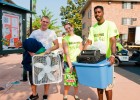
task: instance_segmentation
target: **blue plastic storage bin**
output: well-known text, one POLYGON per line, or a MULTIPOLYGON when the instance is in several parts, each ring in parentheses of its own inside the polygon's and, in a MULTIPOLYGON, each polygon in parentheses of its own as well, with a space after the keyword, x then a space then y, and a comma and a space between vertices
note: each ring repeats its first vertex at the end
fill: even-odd
POLYGON ((108 85, 112 83, 113 79, 113 67, 111 67, 110 63, 106 60, 104 60, 96 64, 79 63, 75 62, 72 64, 75 66, 78 78, 79 83, 83 85, 95 88, 99 88, 103 89, 107 87, 108 85))

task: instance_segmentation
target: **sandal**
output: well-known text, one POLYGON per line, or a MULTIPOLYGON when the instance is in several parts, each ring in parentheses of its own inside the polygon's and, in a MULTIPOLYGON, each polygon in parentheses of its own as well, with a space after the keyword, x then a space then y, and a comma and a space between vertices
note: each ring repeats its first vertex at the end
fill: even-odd
POLYGON ((66 95, 65 97, 64 95, 63 100, 68 100, 66 95))

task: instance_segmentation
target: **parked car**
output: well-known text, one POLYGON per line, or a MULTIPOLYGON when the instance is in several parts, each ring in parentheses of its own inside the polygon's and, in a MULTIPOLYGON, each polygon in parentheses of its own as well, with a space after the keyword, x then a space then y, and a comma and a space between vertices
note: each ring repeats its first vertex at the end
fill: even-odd
POLYGON ((122 62, 129 62, 137 64, 135 65, 140 65, 140 51, 139 50, 135 50, 133 51, 131 56, 129 55, 129 51, 125 49, 122 50, 118 52, 117 53, 115 59, 115 66, 119 66, 122 62))

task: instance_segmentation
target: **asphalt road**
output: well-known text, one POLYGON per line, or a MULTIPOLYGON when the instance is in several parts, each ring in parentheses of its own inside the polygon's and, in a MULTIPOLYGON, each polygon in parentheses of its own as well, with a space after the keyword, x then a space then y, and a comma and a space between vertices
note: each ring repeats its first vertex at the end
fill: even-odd
MULTIPOLYGON (((0 58, 0 86, 5 88, 4 90, 0 91, 0 100, 26 100, 26 99, 31 93, 30 85, 29 82, 22 82, 18 81, 22 78, 22 70, 21 65, 22 55, 20 54, 14 54, 10 55, 0 58), (16 83, 17 84, 12 84, 12 83, 16 83)), ((130 63, 127 63, 115 68, 115 77, 116 75, 115 81, 115 85, 113 89, 113 100, 139 100, 140 96, 139 94, 140 90, 140 67, 130 63)), ((98 100, 98 98, 96 88, 92 88, 87 86, 84 86, 80 84, 79 87, 79 92, 78 94, 81 100, 98 100)), ((63 98, 64 87, 63 82, 63 81, 58 84, 53 84, 50 86, 49 93, 49 100, 62 100, 63 98)), ((42 100, 43 90, 43 86, 38 86, 39 100, 42 100)), ((68 96, 69 100, 74 100, 73 95, 73 88, 70 88, 69 94, 68 96)), ((104 100, 106 100, 105 93, 104 95, 104 100)))
POLYGON ((119 67, 115 67, 115 72, 127 78, 140 85, 140 65, 138 65, 136 66, 135 64, 126 62, 127 63, 122 63, 119 67))

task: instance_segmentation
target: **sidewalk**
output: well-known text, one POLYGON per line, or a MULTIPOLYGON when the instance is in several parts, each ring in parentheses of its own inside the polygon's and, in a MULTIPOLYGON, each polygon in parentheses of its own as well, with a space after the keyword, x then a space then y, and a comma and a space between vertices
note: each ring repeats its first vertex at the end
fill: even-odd
MULTIPOLYGON (((22 68, 20 63, 22 58, 22 55, 20 54, 10 54, 9 56, 0 58, 0 87, 4 87, 6 89, 1 91, 0 92, 0 100, 26 100, 26 99, 31 93, 31 91, 30 86, 28 82, 20 82, 18 85, 19 80, 22 79, 22 68), (10 84, 13 82, 18 83, 16 84, 10 84)), ((140 85, 120 75, 116 73, 115 74, 116 77, 115 82, 115 86, 113 89, 113 100, 139 100, 140 98, 140 85)), ((97 95, 96 88, 92 88, 81 85, 79 87, 79 96, 81 99, 82 100, 97 100, 97 95)), ((63 92, 64 88, 63 86, 63 82, 62 82, 58 84, 52 84, 49 91, 49 100, 63 100, 63 92)), ((43 90, 43 86, 38 86, 39 100, 42 100, 43 90)), ((74 100, 73 96, 73 88, 71 88, 69 92, 68 100, 74 100)), ((104 100, 106 100, 105 95, 104 96, 104 100)))

